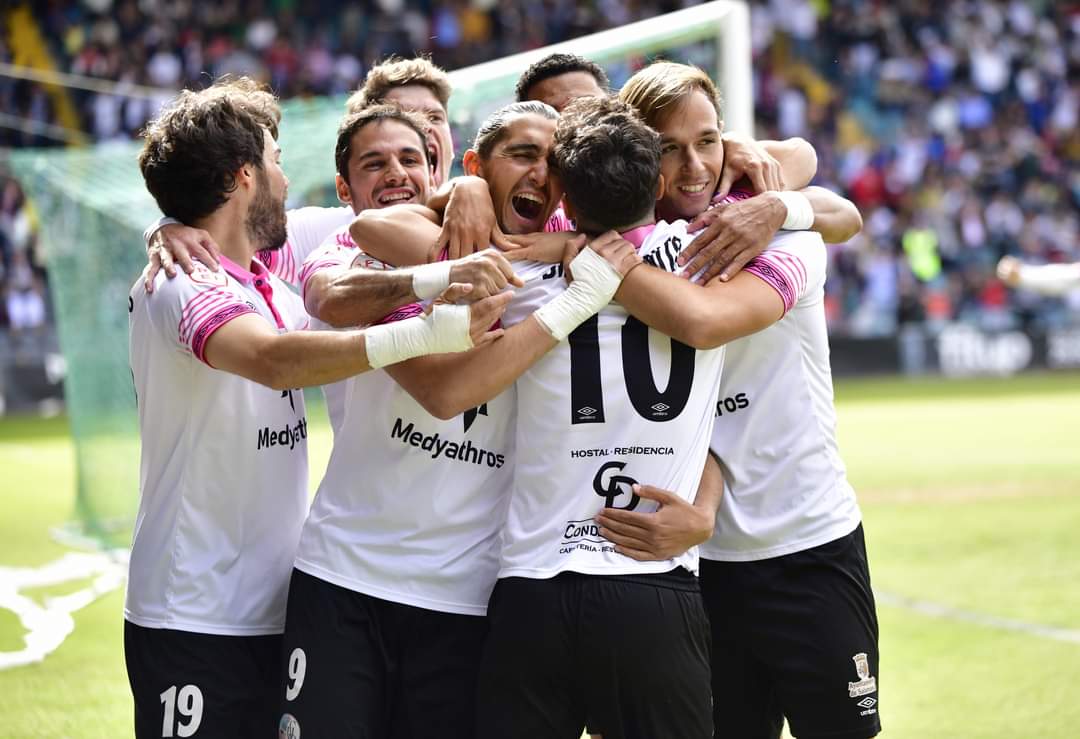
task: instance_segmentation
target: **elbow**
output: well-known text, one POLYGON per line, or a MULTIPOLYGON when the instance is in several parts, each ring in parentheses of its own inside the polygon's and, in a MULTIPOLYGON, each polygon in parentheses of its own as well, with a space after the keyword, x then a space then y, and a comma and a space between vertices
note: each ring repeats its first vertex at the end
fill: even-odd
POLYGON ((276 391, 283 391, 295 388, 297 385, 285 365, 274 356, 270 356, 268 352, 261 352, 253 359, 252 366, 256 368, 253 376, 249 378, 262 385, 276 391))
POLYGON ((436 393, 432 393, 428 392, 421 395, 420 397, 414 396, 414 398, 424 409, 428 414, 440 420, 450 420, 465 410, 465 408, 459 408, 453 403, 451 399, 436 393))
POLYGON ((309 292, 305 300, 305 307, 312 316, 335 328, 350 328, 354 326, 344 308, 343 301, 335 297, 332 286, 326 289, 309 292))
POLYGON ((863 227, 863 222, 861 214, 856 206, 848 200, 845 216, 841 225, 837 230, 836 239, 831 243, 841 243, 849 240, 859 233, 863 227))
POLYGON ((810 142, 801 137, 794 137, 792 140, 794 146, 799 153, 802 162, 805 169, 803 173, 803 181, 799 183, 794 183, 803 187, 807 186, 813 179, 816 175, 818 167, 818 158, 816 150, 810 142))
POLYGON ((685 337, 681 341, 696 350, 709 350, 717 348, 728 342, 729 338, 721 327, 710 321, 696 321, 687 329, 685 337))

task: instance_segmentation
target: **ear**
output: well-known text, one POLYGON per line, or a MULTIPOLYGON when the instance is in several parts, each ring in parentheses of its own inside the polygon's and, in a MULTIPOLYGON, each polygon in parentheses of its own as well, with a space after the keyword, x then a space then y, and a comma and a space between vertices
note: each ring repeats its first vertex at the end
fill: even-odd
POLYGON ((658 177, 657 189, 655 197, 656 201, 660 201, 663 197, 666 189, 665 186, 666 185, 665 180, 661 173, 658 177))
POLYGON ((337 196, 340 202, 346 205, 352 205, 351 191, 347 182, 340 174, 335 174, 335 187, 337 196))
POLYGON ((253 164, 248 163, 241 166, 239 170, 235 173, 235 182, 238 187, 250 188, 255 186, 255 168, 253 164))
POLYGON ((482 176, 482 163, 479 154, 473 149, 469 149, 464 153, 462 162, 463 168, 466 174, 473 176, 482 176))

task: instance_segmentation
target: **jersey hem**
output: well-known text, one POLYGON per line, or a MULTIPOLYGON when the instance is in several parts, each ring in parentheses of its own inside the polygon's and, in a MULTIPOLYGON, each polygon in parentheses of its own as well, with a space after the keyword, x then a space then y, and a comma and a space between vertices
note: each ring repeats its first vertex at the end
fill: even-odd
POLYGON ((498 578, 521 577, 531 579, 550 579, 565 572, 574 572, 579 574, 605 576, 656 574, 661 574, 682 567, 694 575, 698 575, 698 558, 694 557, 693 561, 683 561, 679 559, 671 559, 632 566, 593 567, 587 566, 570 566, 551 569, 547 568, 537 569, 520 567, 504 568, 499 571, 498 578))
POLYGON ((241 626, 179 621, 168 619, 147 618, 136 615, 125 608, 124 613, 124 619, 137 626, 152 629, 166 629, 194 633, 225 636, 258 636, 275 635, 284 633, 284 622, 279 624, 262 626, 241 626))
POLYGON ((438 612, 472 616, 487 616, 487 602, 480 606, 444 601, 431 598, 419 597, 414 594, 407 594, 338 575, 298 558, 295 563, 295 568, 307 574, 337 586, 359 593, 392 602, 438 612))
POLYGON ((704 545, 700 546, 699 553, 700 557, 711 561, 732 562, 747 562, 778 558, 803 551, 829 543, 852 533, 862 522, 861 515, 856 517, 853 522, 848 520, 842 527, 830 528, 823 534, 796 542, 780 545, 765 549, 758 549, 750 551, 716 550, 711 549, 704 545))

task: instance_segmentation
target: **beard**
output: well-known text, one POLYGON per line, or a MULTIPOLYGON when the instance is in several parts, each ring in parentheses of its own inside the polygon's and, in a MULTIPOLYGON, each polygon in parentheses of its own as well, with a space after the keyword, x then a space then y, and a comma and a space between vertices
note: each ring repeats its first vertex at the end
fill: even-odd
POLYGON ((284 199, 276 202, 270 191, 269 179, 265 170, 256 168, 256 193, 249 207, 245 223, 246 230, 249 238, 257 250, 277 250, 283 246, 287 238, 284 199))

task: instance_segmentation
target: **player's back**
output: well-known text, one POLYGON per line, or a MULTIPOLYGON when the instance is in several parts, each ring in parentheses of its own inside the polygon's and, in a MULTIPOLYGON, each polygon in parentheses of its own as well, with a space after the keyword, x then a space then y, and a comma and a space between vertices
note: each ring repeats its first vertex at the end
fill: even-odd
POLYGON ((712 559, 740 561, 779 556, 827 542, 853 531, 861 517, 838 450, 824 301, 826 250, 819 235, 809 232, 781 232, 750 268, 770 270, 762 277, 788 295, 789 308, 782 319, 766 329, 728 344, 726 363, 716 407, 716 421, 711 445, 724 470, 725 486, 713 538, 701 547, 702 556, 712 559))
MULTIPOLYGON (((647 511, 656 509, 652 502, 639 499, 630 488, 634 482, 656 485, 692 500, 703 468, 723 358, 723 348, 700 352, 648 328, 614 302, 580 326, 518 379, 518 422, 514 482, 503 546, 500 576, 548 577, 566 570, 595 574, 664 572, 680 564, 696 571, 696 550, 664 562, 640 563, 616 553, 592 519, 605 505, 647 511)), ((527 284, 518 290, 503 319, 505 326, 517 323, 566 285, 559 265, 518 264, 515 269, 527 284)), ((675 259, 690 240, 683 221, 632 230, 625 235, 652 266, 676 273, 675 259)))

